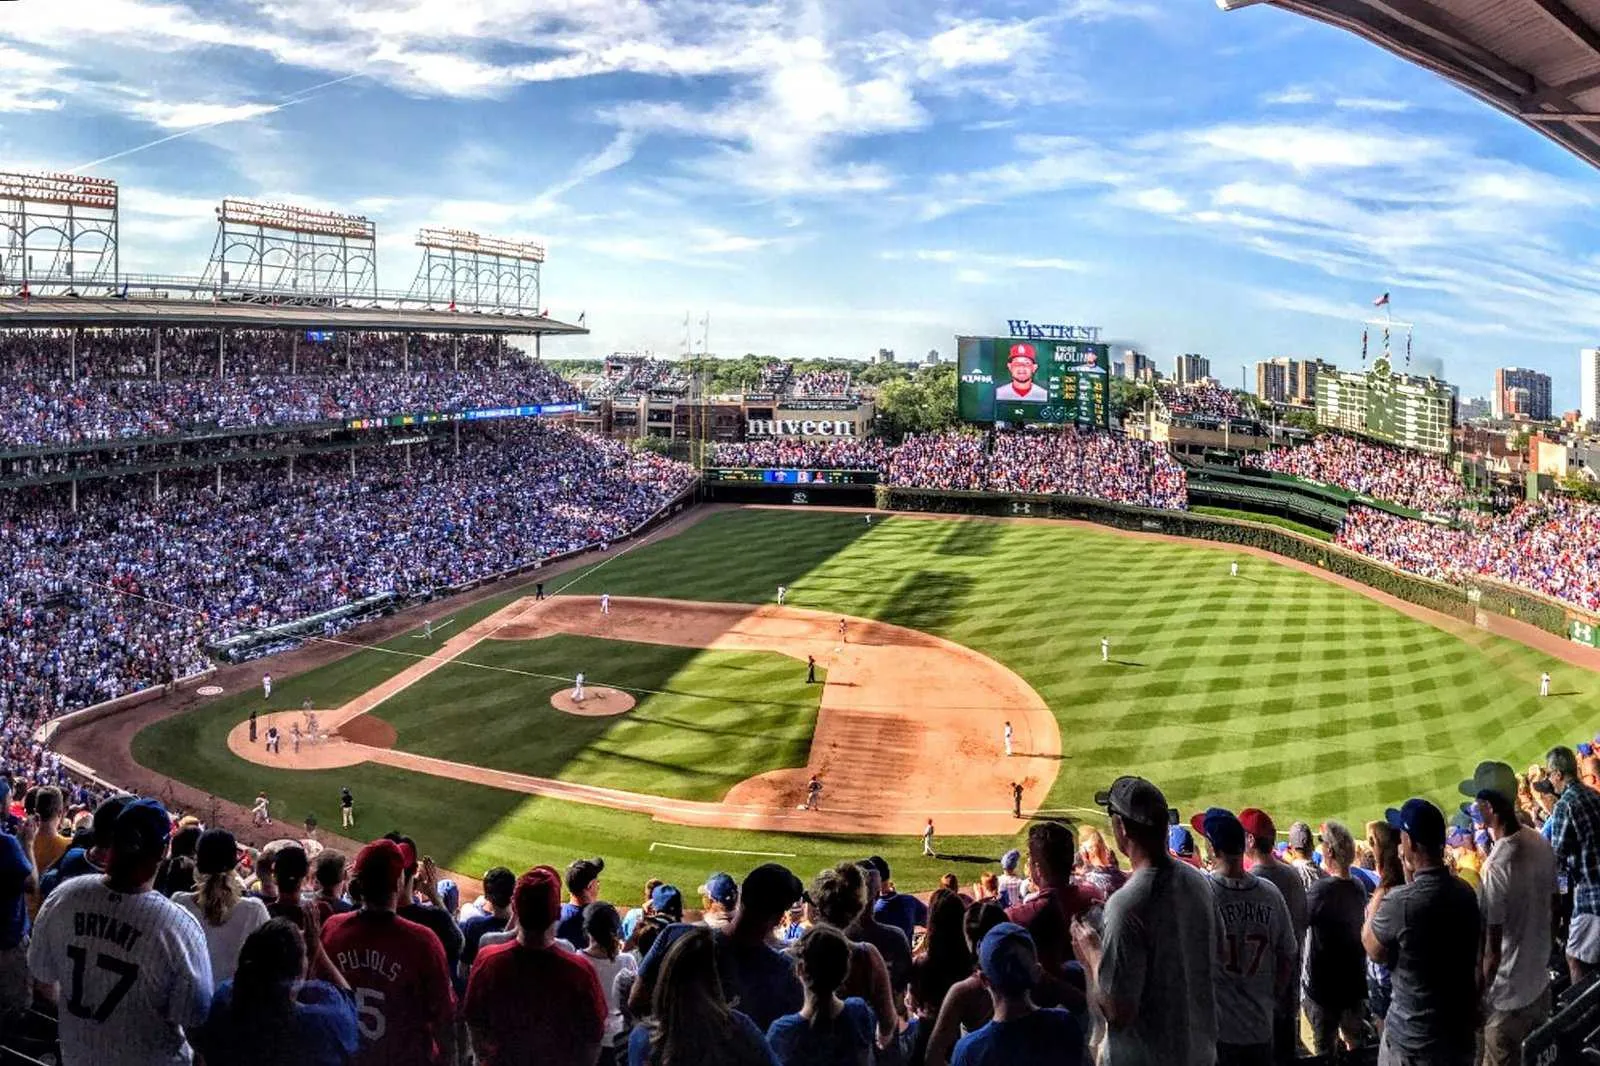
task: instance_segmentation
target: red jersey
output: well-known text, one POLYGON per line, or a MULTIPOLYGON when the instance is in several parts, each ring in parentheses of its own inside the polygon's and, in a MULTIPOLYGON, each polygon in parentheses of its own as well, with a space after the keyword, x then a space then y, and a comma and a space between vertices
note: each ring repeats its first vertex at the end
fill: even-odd
POLYGON ((1035 941, 1038 960, 1047 973, 1059 977, 1065 964, 1075 958, 1071 938, 1071 921, 1094 905, 1103 901, 1103 896, 1097 888, 1074 881, 1056 888, 1047 888, 1031 899, 1007 909, 1008 920, 1026 928, 1035 941))
POLYGON ((333 916, 323 927, 322 942, 333 963, 354 989, 361 1043, 351 1066, 439 1066, 441 1059, 436 1035, 453 1021, 454 999, 444 951, 435 933, 423 926, 387 913, 360 911, 333 916))
POLYGON ((608 1006, 594 969, 580 957, 556 947, 533 947, 512 941, 481 950, 472 967, 462 1009, 463 1018, 474 1031, 489 1038, 482 1066, 539 1066, 580 1061, 580 1051, 601 1042, 608 1006))

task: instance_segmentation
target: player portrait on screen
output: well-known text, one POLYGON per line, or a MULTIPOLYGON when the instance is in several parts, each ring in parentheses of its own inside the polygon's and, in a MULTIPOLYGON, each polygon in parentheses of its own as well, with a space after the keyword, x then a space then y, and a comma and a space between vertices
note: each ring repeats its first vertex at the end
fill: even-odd
POLYGON ((1037 365, 1035 345, 1027 343, 1011 344, 1008 359, 1008 368, 1011 380, 995 389, 995 402, 1013 402, 1046 403, 1049 399, 1048 390, 1034 381, 1037 365))

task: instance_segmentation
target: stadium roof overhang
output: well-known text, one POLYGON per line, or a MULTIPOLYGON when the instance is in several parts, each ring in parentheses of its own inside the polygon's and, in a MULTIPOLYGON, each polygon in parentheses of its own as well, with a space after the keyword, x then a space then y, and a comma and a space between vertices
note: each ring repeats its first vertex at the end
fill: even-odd
POLYGON ((1401 57, 1442 76, 1530 126, 1593 165, 1600 166, 1600 0, 1216 0, 1224 11, 1265 4, 1347 30, 1401 57))
POLYGON ((208 302, 185 300, 94 298, 0 299, 0 328, 152 328, 157 326, 202 328, 287 329, 349 331, 562 336, 588 334, 584 327, 532 315, 508 315, 442 311, 316 306, 277 306, 239 302, 208 302))

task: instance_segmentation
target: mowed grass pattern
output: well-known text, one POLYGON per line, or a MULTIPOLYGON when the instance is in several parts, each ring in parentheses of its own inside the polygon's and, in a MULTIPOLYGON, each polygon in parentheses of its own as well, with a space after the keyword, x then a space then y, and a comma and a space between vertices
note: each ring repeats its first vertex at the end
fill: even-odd
MULTIPOLYGON (((936 633, 993 655, 1033 683, 1060 719, 1065 752, 1050 806, 1089 809, 1093 792, 1123 772, 1154 778, 1186 813, 1210 803, 1265 806, 1286 826, 1293 818, 1365 820, 1414 793, 1453 803, 1457 784, 1482 757, 1524 765, 1551 745, 1593 733, 1594 675, 1498 637, 1448 634, 1313 576, 1227 549, 1148 541, 1084 527, 875 516, 870 527, 856 514, 758 509, 715 514, 685 533, 652 546, 605 556, 570 591, 766 603, 780 583, 791 586, 791 604, 880 618, 936 633), (1549 670, 1556 696, 1539 700, 1536 679, 1549 670), (1112 638, 1115 664, 1099 663, 1100 637, 1112 638), (1227 575, 1233 559, 1242 563, 1238 580, 1227 575)), ((369 765, 321 773, 276 772, 237 760, 224 747, 226 731, 261 701, 257 690, 230 696, 140 732, 133 750, 142 763, 247 805, 257 788, 267 788, 278 815, 336 825, 338 785, 355 788, 363 835, 402 827, 443 863, 473 873, 494 864, 564 863, 598 851, 607 858, 607 895, 624 903, 647 876, 664 876, 690 889, 714 869, 747 870, 765 857, 698 850, 767 852, 805 875, 843 856, 887 855, 901 884, 926 887, 946 869, 977 869, 920 857, 918 840, 837 839, 692 829, 654 823, 648 817, 547 800, 369 765)), ((321 704, 344 701, 401 669, 429 645, 409 634, 338 663, 274 686, 274 704, 290 709, 310 695, 321 704)), ((1014 840, 941 838, 941 853, 998 856, 1014 840)), ((470 715, 449 730, 488 764, 494 745, 470 715)), ((505 604, 508 594, 459 613, 463 626, 505 604)), ((452 697, 435 702, 435 715, 453 706, 452 697)))
POLYGON ((715 515, 689 533, 617 560, 573 587, 575 592, 645 593, 667 573, 678 596, 711 586, 725 599, 767 600, 779 582, 790 585, 790 603, 874 617, 938 634, 995 657, 1038 689, 1059 719, 1066 755, 1049 806, 1091 809, 1093 792, 1123 772, 1149 775, 1185 812, 1213 803, 1262 806, 1292 818, 1366 820, 1414 793, 1457 802, 1457 785, 1481 758, 1500 758, 1524 766, 1555 743, 1593 736, 1594 675, 1511 641, 1478 632, 1448 633, 1311 574, 1225 549, 1139 539, 1097 529, 1048 524, 876 517, 869 528, 859 516, 752 509, 715 515), (820 566, 798 573, 782 552, 755 554, 748 546, 765 542, 808 543, 833 538, 841 544, 820 566), (1538 677, 1549 670, 1554 696, 1538 698, 1538 677), (1113 663, 1100 663, 1101 636, 1111 638, 1113 663))
POLYGON ((375 713, 397 728, 397 747, 421 754, 516 772, 685 799, 717 800, 741 780, 767 771, 806 765, 823 687, 805 684, 805 665, 778 653, 711 651, 556 634, 536 640, 487 640, 382 704, 375 713), (570 678, 581 669, 590 684, 627 689, 638 704, 620 717, 578 717, 552 708, 551 695, 571 688, 570 678))

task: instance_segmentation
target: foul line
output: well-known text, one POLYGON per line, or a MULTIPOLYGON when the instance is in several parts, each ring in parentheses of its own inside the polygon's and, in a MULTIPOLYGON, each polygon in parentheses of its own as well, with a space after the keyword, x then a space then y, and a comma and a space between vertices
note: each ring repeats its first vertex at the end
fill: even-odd
POLYGON ((781 858, 797 858, 796 853, 785 853, 697 847, 661 842, 651 842, 648 850, 653 853, 658 847, 662 848, 699 853, 717 854, 758 857, 781 858))
MULTIPOLYGON (((452 617, 432 627, 431 633, 435 635, 450 625, 454 624, 456 618, 452 617)), ((413 633, 413 639, 427 639, 430 634, 425 630, 423 634, 413 633)))

